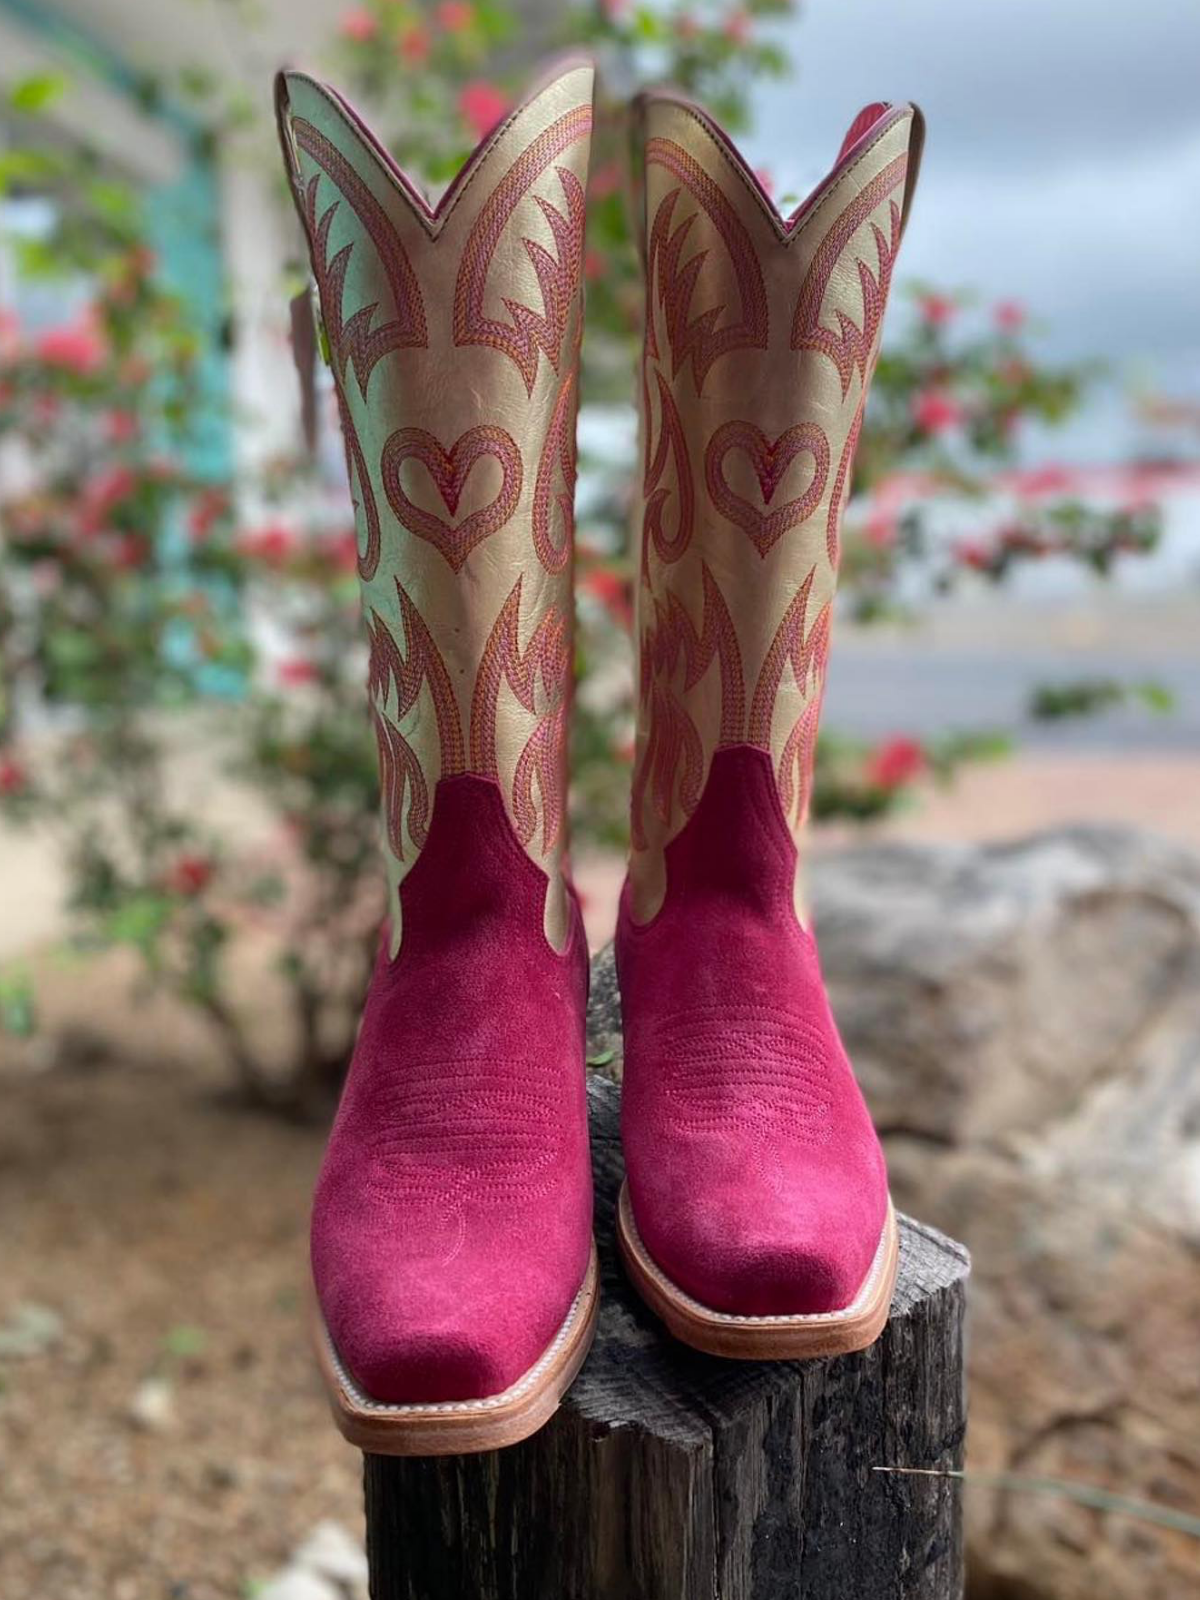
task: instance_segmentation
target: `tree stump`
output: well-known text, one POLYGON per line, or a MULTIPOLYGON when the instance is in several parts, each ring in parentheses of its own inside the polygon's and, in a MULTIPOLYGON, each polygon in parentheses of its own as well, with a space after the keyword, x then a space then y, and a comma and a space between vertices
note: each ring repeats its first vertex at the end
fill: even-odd
POLYGON ((960 1600, 963 1581, 960 1482, 940 1474, 960 1468, 964 1435, 963 1324, 968 1257, 961 1245, 902 1216, 900 1267, 890 1320, 881 1340, 861 1354, 804 1363, 747 1364, 706 1357, 672 1341, 625 1281, 614 1241, 614 1210, 622 1176, 616 1085, 594 1078, 589 1089, 603 1299, 596 1345, 552 1423, 519 1446, 490 1454, 426 1460, 364 1457, 372 1600, 960 1600))

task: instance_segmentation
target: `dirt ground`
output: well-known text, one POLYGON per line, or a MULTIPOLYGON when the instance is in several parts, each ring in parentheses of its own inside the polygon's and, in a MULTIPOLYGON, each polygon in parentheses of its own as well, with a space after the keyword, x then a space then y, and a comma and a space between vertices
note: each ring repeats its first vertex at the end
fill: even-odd
MULTIPOLYGON (((9 1600, 237 1600, 277 1568, 320 1520, 333 1519, 357 1535, 361 1528, 359 1456, 335 1433, 319 1389, 304 1333, 307 1207, 324 1133, 234 1109, 203 1065, 124 1056, 119 1064, 32 1069, 29 1050, 9 1051, 0 1068, 0 1214, 4 1218, 0 1349, 23 1331, 31 1353, 0 1355, 0 1595, 9 1600)), ((109 986, 110 1012, 126 1009, 122 988, 109 986)))

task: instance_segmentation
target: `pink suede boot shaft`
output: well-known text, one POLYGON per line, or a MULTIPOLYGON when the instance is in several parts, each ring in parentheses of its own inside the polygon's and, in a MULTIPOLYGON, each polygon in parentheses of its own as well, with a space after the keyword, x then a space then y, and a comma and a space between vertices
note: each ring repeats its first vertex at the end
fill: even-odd
POLYGON ((316 1191, 312 1233, 313 1274, 328 1330, 343 1361, 366 1394, 390 1402, 450 1401, 499 1394, 533 1365, 564 1321, 587 1268, 591 1235, 591 1206, 583 1061, 588 956, 577 908, 566 952, 555 954, 540 929, 546 881, 514 838, 496 785, 467 775, 441 780, 426 849, 400 889, 406 936, 394 963, 382 945, 352 1064, 316 1191))

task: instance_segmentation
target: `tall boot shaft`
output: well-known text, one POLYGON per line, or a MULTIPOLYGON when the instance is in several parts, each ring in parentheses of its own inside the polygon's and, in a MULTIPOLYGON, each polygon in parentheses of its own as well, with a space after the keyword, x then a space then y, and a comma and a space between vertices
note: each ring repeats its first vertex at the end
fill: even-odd
POLYGON ((573 490, 585 192, 592 115, 592 68, 567 67, 516 109, 469 161, 436 208, 430 208, 339 94, 299 72, 281 74, 276 87, 281 138, 309 248, 337 391, 356 517, 370 659, 370 689, 381 767, 394 955, 402 933, 400 887, 428 839, 440 778, 470 773, 498 783, 512 828, 527 854, 548 876, 543 929, 557 950, 566 945, 570 916, 562 868, 566 831, 566 741, 571 679, 573 490))
POLYGON ((855 120, 831 175, 794 215, 782 219, 737 151, 704 113, 686 102, 656 94, 639 103, 644 156, 646 319, 642 374, 644 459, 641 571, 638 599, 639 715, 632 816, 631 903, 638 922, 654 916, 666 894, 664 850, 697 809, 716 750, 746 745, 769 753, 787 826, 797 835, 806 816, 838 561, 840 521, 894 266, 916 174, 924 126, 915 107, 872 105, 855 120))

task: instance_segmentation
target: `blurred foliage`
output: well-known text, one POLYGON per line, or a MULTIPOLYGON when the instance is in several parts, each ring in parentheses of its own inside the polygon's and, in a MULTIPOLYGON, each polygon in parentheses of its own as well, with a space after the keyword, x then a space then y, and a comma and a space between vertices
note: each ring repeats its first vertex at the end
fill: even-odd
MULTIPOLYGON (((8 90, 13 139, 0 155, 0 196, 51 196, 58 218, 50 235, 9 240, 20 273, 87 279, 90 308, 72 323, 33 335, 0 309, 0 421, 9 467, 0 483, 5 538, 0 566, 0 808, 6 817, 60 830, 70 863, 71 907, 82 943, 135 949, 148 984, 167 985, 208 1017, 249 1094, 293 1106, 336 1076, 348 1050, 384 904, 376 847, 374 749, 367 721, 349 496, 331 511, 317 483, 297 516, 305 463, 283 462, 257 484, 199 482, 183 467, 200 344, 148 253, 140 199, 88 149, 47 136, 45 120, 70 84, 43 74, 8 90), (263 1061, 231 997, 233 936, 259 926, 271 936, 298 1028, 286 1061, 263 1061), (257 854, 236 848, 190 784, 189 747, 227 746, 232 770, 255 790, 275 831, 257 854), (285 659, 267 657, 259 640, 269 631, 290 641, 285 659), (55 736, 31 742, 27 723, 50 712, 55 736)), ((791 69, 772 24, 793 10, 788 0, 655 5, 609 0, 559 12, 560 43, 596 52, 604 74, 589 197, 578 560, 578 691, 572 762, 576 835, 624 846, 633 725, 629 649, 635 569, 630 550, 633 455, 592 453, 589 418, 628 421, 640 342, 640 288, 628 200, 626 102, 640 82, 666 78, 704 101, 733 132, 748 127, 756 85, 791 69)), ((1036 365, 1021 307, 1003 304, 980 316, 965 300, 916 285, 880 360, 845 531, 842 584, 849 612, 864 622, 899 614, 908 574, 933 572, 941 589, 973 574, 1001 583, 1020 563, 1064 555, 1105 574, 1118 555, 1150 549, 1159 529, 1154 508, 1027 507, 990 532, 946 542, 932 517, 941 492, 985 504, 986 478, 1009 459, 1023 421, 1056 422, 1077 408, 1093 373, 1036 365), (925 475, 926 492, 892 517, 878 492, 900 471, 925 475)), ((442 187, 523 86, 528 66, 513 6, 494 0, 367 0, 343 13, 331 53, 337 78, 364 103, 401 164, 430 191, 442 187)), ((1001 754, 1005 741, 974 732, 922 743, 900 734, 873 748, 828 734, 819 741, 814 814, 865 820, 890 813, 923 781, 946 779, 960 762, 1001 754)), ((180 95, 208 109, 206 145, 243 126, 252 109, 203 68, 142 86, 146 107, 180 95)), ((33 1024, 28 977, 10 972, 0 983, 0 1020, 22 1032, 33 1024)), ((1041 716, 1097 709, 1125 694, 1111 684, 1042 699, 1041 716)), ((297 235, 296 276, 308 274, 297 235)))

